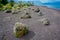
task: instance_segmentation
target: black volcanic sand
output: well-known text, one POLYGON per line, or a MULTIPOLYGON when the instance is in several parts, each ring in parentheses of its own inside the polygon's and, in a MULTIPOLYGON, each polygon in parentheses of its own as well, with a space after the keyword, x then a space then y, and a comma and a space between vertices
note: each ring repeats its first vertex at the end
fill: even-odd
POLYGON ((29 14, 33 17, 29 19, 22 19, 20 18, 22 14, 23 16, 24 12, 24 8, 22 8, 18 14, 14 14, 2 12, 0 14, 0 40, 60 40, 60 11, 59 11, 45 7, 31 6, 33 7, 28 7, 32 9, 27 9, 29 8, 25 9, 29 12, 31 13, 29 14), (16 22, 21 22, 27 25, 30 31, 28 34, 20 38, 16 38, 13 33, 13 29, 14 25, 16 22), (48 18, 50 22, 50 25, 46 26, 42 24, 39 20, 41 20, 41 18, 48 18), (37 9, 35 8, 40 8, 40 9, 43 14, 43 16, 38 16, 37 13, 32 10, 33 9, 37 9))

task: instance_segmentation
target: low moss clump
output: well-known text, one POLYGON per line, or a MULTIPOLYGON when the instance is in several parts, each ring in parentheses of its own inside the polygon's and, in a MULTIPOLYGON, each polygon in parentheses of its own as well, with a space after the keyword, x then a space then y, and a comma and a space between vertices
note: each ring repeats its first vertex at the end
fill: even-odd
POLYGON ((17 10, 13 10, 12 13, 13 14, 18 14, 18 11, 17 10))
POLYGON ((20 18, 23 19, 31 18, 32 17, 28 14, 30 13, 27 13, 20 18))
POLYGON ((44 18, 40 21, 45 25, 49 25, 50 22, 49 21, 47 18, 44 18))
POLYGON ((23 24, 18 22, 18 23, 15 24, 14 29, 13 31, 15 36, 18 38, 23 36, 27 34, 28 33, 28 29, 27 29, 26 25, 23 24))
POLYGON ((26 15, 20 18, 23 19, 31 18, 31 16, 30 15, 26 15))

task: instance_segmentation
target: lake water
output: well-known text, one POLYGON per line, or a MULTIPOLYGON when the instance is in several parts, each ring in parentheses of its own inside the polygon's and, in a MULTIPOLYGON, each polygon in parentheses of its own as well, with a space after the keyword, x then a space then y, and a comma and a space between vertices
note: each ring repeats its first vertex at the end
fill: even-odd
MULTIPOLYGON (((54 2, 47 3, 43 3, 39 1, 30 1, 34 3, 34 5, 39 6, 46 6, 50 8, 59 9, 60 11, 60 1, 54 2)), ((28 1, 24 1, 22 2, 26 2, 28 1)))
POLYGON ((38 1, 34 1, 34 5, 41 6, 46 6, 50 8, 59 9, 60 9, 60 2, 54 2, 46 3, 42 3, 38 1))

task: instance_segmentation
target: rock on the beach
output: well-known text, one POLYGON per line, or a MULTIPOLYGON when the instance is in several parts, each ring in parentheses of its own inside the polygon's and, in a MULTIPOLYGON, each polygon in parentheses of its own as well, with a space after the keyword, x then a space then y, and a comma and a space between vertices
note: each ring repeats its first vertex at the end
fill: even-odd
POLYGON ((28 9, 30 10, 32 8, 29 7, 28 9))
POLYGON ((34 12, 39 12, 41 10, 38 8, 34 10, 36 11, 34 12))
POLYGON ((41 12, 36 13, 40 16, 44 15, 41 13, 43 12, 41 12))
POLYGON ((6 13, 11 13, 13 11, 9 10, 6 10, 6 13))
POLYGON ((15 24, 15 25, 13 29, 14 35, 18 38, 23 36, 28 33, 28 30, 26 25, 18 22, 16 23, 15 24))

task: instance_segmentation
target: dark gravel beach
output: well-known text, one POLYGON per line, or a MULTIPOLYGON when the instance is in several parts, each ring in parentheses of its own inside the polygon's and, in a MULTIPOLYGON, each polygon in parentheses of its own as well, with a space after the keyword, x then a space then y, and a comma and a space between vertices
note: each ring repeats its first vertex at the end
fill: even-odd
POLYGON ((28 8, 25 10, 24 9, 23 7, 18 14, 14 14, 2 12, 0 12, 0 40, 60 40, 60 9, 59 11, 57 10, 51 9, 46 7, 36 6, 30 6, 32 7, 28 7, 30 8, 32 9, 28 9, 28 8), (27 25, 29 29, 30 32, 26 35, 20 38, 16 38, 13 33, 13 28, 16 22, 21 22, 27 25), (28 19, 22 19, 20 18, 23 13, 24 15, 24 11, 28 11, 28 13, 29 11, 32 18, 28 19), (39 20, 43 19, 41 18, 48 18, 50 22, 50 25, 46 26, 42 24, 39 20), (33 9, 37 9, 35 8, 39 8, 43 14, 43 16, 38 16, 37 13, 32 10, 33 9))

